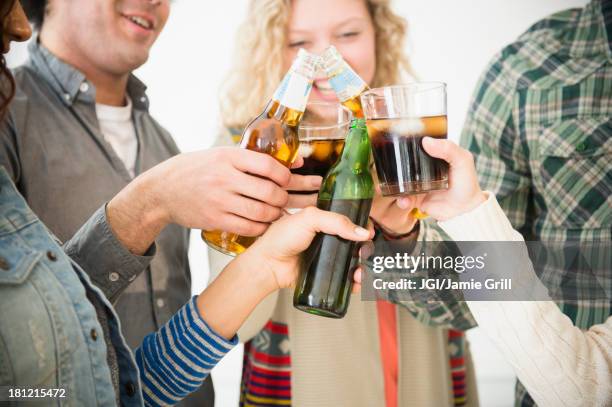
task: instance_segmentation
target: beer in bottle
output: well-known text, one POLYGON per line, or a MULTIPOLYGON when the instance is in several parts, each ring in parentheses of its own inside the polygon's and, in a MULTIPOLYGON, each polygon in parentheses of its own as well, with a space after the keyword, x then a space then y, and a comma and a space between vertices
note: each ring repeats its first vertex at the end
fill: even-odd
MULTIPOLYGON (((333 235, 319 233, 302 256, 300 273, 294 294, 294 306, 301 310, 317 315, 341 319, 347 311, 352 287, 354 270, 358 263, 359 243, 333 235)), ((317 208, 343 214, 356 224, 363 227, 367 224, 374 191, 373 180, 369 169, 370 143, 364 119, 354 119, 340 158, 331 169, 323 181, 318 195, 317 208)))
MULTIPOLYGON (((304 112, 311 89, 315 71, 320 61, 319 57, 301 49, 292 65, 262 113, 251 121, 245 128, 239 147, 270 155, 289 168, 296 158, 299 146, 299 141, 297 129, 304 112)), ((202 238, 213 248, 230 255, 240 254, 254 242, 256 238, 243 236, 233 233, 215 230, 217 231, 202 231, 202 238)))

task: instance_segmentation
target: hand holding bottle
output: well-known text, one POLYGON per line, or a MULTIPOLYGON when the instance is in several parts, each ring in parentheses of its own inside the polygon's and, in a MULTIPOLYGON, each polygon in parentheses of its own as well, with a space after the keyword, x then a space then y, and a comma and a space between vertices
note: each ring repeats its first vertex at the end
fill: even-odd
POLYGON ((220 275, 198 296, 197 303, 201 315, 214 330, 226 338, 231 338, 253 310, 267 295, 280 288, 291 287, 297 278, 301 253, 308 248, 315 236, 319 233, 336 236, 353 241, 367 241, 373 237, 373 231, 362 228, 351 222, 348 217, 337 213, 321 210, 314 207, 309 207, 293 215, 285 216, 275 223, 249 248, 227 265, 220 275))
POLYGON ((318 232, 336 236, 353 241, 365 241, 373 238, 373 231, 366 229, 354 224, 348 217, 337 213, 322 210, 315 207, 308 207, 293 215, 286 216, 271 225, 264 235, 259 239, 240 257, 243 261, 246 257, 251 265, 257 264, 261 272, 271 273, 273 285, 272 289, 288 288, 293 285, 297 276, 299 257, 310 245, 318 232))
MULTIPOLYGON (((434 157, 442 159, 449 163, 449 188, 445 190, 433 191, 425 194, 419 208, 437 220, 444 221, 467 212, 475 208, 485 201, 486 197, 479 186, 472 154, 449 140, 428 137, 423 139, 423 147, 427 153, 434 157)), ((411 206, 411 197, 398 198, 398 206, 406 208, 411 206)))

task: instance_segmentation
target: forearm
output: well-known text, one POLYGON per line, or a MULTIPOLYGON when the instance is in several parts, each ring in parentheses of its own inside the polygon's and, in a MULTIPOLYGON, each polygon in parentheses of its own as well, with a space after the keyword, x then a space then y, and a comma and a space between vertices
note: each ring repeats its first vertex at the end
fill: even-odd
POLYGON ((251 253, 247 251, 230 262, 221 273, 199 296, 197 303, 200 314, 214 330, 224 337, 229 338, 233 337, 257 305, 269 294, 275 290, 275 282, 270 279, 270 274, 257 267, 261 267, 261 262, 250 258, 251 253))
MULTIPOLYGON (((254 337, 262 329, 272 316, 278 299, 278 291, 270 294, 258 304, 241 326, 237 333, 241 342, 245 343, 254 337)), ((220 275, 222 271, 234 258, 224 254, 216 250, 208 248, 208 253, 210 276, 209 282, 213 281, 220 275)))
POLYGON ((506 302, 471 302, 470 307, 479 325, 502 353, 504 357, 513 367, 518 378, 539 406, 609 405, 612 392, 612 383, 610 379, 612 368, 612 317, 604 324, 595 326, 585 333, 572 324, 571 320, 560 311, 557 305, 549 301, 528 301, 506 302))
MULTIPOLYGON (((562 313, 553 301, 468 301, 469 306, 476 321, 498 347, 539 406, 572 405, 607 405, 611 389, 610 372, 612 368, 612 318, 604 324, 593 327, 586 333, 575 327, 569 318, 562 313)), ((492 195, 486 202, 474 210, 449 221, 440 223, 444 230, 452 237, 458 240, 489 241, 523 241, 522 236, 513 228, 492 195)), ((521 264, 529 278, 523 284, 543 287, 535 274, 526 249, 519 251, 517 246, 515 252, 503 254, 513 259, 512 265, 521 264)), ((539 293, 536 299, 546 298, 539 293)))
POLYGON ((157 200, 157 195, 154 190, 156 183, 152 182, 155 176, 154 169, 139 176, 118 193, 107 205, 107 215, 109 224, 117 238, 130 252, 139 255, 145 253, 153 243, 161 231, 169 222, 167 215, 157 200))

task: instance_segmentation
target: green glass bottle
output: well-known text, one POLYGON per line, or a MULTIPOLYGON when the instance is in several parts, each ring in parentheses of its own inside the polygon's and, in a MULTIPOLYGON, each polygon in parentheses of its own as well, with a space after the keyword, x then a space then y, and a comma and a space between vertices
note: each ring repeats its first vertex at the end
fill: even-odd
MULTIPOLYGON (((341 319, 347 312, 353 281, 353 274, 358 262, 359 243, 343 239, 337 236, 319 233, 302 256, 300 273, 294 294, 294 306, 303 311, 317 315, 341 319)), ((317 208, 343 214, 356 224, 363 227, 367 224, 374 191, 373 180, 369 169, 370 145, 365 119, 354 119, 339 160, 332 167, 323 181, 318 196, 317 208)))

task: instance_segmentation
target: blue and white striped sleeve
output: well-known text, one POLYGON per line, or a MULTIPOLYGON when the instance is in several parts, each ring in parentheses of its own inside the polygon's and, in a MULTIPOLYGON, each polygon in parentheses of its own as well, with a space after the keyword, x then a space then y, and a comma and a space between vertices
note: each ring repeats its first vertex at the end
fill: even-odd
POLYGON ((197 312, 196 297, 194 297, 177 312, 160 330, 145 337, 141 345, 136 351, 136 360, 139 369, 145 405, 155 406, 175 404, 199 387, 215 365, 237 344, 238 339, 235 335, 230 342, 213 331, 197 312))

